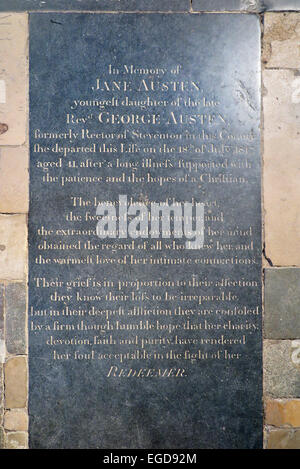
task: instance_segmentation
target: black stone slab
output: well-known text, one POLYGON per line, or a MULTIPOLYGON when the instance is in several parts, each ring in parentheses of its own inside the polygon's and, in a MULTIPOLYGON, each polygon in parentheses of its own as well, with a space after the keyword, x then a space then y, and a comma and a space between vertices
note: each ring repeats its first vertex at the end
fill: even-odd
POLYGON ((30 15, 30 162, 29 279, 29 378, 30 448, 260 448, 262 444, 261 330, 260 307, 261 303, 260 128, 260 21, 255 15, 107 14, 34 14, 30 15), (147 214, 152 202, 204 203, 205 220, 204 246, 200 249, 188 249, 186 238, 162 237, 100 239, 96 234, 98 202, 110 201, 118 214, 119 195, 127 195, 129 204, 143 202, 147 214))
POLYGON ((188 11, 192 8, 194 12, 207 11, 229 11, 263 12, 266 11, 295 11, 300 10, 300 0, 208 0, 192 0, 174 0, 2 0, 0 6, 0 11, 64 11, 163 11, 184 12, 188 11))
POLYGON ((0 7, 0 11, 47 11, 51 10, 58 11, 75 11, 79 10, 90 11, 179 11, 189 11, 191 5, 189 0, 1 0, 0 7))
POLYGON ((229 11, 261 12, 268 11, 275 11, 300 10, 300 0, 208 0, 193 0, 192 5, 193 11, 229 11))

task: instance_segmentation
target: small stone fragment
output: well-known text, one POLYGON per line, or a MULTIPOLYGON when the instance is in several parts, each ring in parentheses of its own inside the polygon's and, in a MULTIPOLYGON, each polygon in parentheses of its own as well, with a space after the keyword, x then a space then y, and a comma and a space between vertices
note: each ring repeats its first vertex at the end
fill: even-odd
POLYGON ((300 430, 295 430, 277 429, 275 430, 271 430, 267 438, 267 449, 300 449, 300 430))
POLYGON ((28 415, 27 410, 20 409, 20 410, 19 410, 14 409, 7 411, 4 416, 4 427, 6 430, 15 431, 27 431, 28 429, 28 415))
POLYGON ((12 432, 6 434, 6 449, 27 449, 28 447, 28 437, 27 433, 21 432, 12 432))
POLYGON ((8 409, 18 408, 22 408, 26 407, 27 399, 27 361, 25 357, 16 357, 8 360, 5 365, 5 408, 8 409))

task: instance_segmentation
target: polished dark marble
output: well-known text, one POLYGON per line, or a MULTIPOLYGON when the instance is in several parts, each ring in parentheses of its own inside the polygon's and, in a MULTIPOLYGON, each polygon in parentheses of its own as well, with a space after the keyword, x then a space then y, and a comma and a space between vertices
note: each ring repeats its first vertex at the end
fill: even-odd
POLYGON ((79 10, 90 11, 180 11, 189 11, 190 7, 190 0, 1 0, 0 7, 0 11, 34 11, 38 10, 43 11, 75 11, 79 10))
POLYGON ((255 15, 122 14, 118 15, 31 13, 30 18, 30 153, 29 282, 29 435, 31 448, 260 448, 262 443, 261 283, 260 116, 260 23, 255 15), (94 233, 96 222, 94 200, 116 202, 120 193, 135 201, 198 201, 206 204, 205 246, 201 249, 189 250, 165 239, 160 247, 156 239, 138 240, 131 251, 132 239, 100 240, 94 233), (136 354, 136 350, 148 352, 144 359, 136 354), (104 333, 92 328, 105 326, 104 333))

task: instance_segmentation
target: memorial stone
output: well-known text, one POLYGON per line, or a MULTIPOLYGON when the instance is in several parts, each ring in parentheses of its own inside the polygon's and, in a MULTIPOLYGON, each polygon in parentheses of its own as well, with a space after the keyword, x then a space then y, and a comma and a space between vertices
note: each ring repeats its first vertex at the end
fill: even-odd
POLYGON ((30 448, 201 448, 262 448, 261 281, 260 96, 260 23, 257 15, 203 14, 131 14, 31 13, 30 18, 30 203, 29 236, 29 442, 30 448))

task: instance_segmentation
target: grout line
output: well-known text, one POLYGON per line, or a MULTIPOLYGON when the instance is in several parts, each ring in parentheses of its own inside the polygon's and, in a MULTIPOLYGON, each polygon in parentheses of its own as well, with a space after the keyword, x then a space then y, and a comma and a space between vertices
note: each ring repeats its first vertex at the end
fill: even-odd
POLYGON ((271 266, 265 266, 264 269, 272 270, 289 269, 300 269, 300 265, 285 265, 287 266, 275 265, 274 264, 271 266))
MULTIPOLYGON (((300 337, 292 338, 277 338, 263 337, 263 340, 266 341, 272 341, 279 342, 296 341, 300 339, 300 337)), ((287 397, 286 399, 288 399, 287 397)))
MULTIPOLYGON (((293 71, 299 71, 299 69, 300 67, 270 67, 264 66, 265 70, 280 71, 284 70, 293 71)), ((299 13, 300 15, 300 12, 299 13)))

